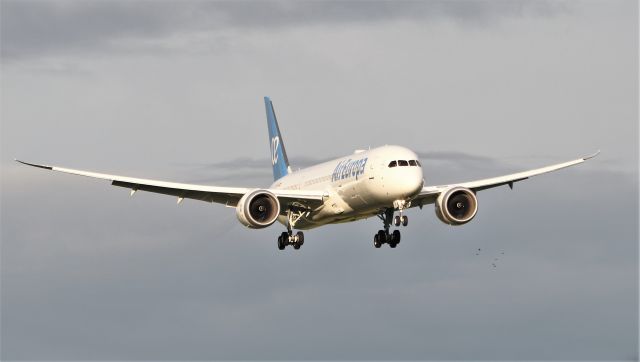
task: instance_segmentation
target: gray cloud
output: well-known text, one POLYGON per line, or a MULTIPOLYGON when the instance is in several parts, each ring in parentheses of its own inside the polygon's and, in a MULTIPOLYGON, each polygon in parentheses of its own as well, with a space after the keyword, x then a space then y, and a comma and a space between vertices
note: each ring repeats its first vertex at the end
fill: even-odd
MULTIPOLYGON (((473 162, 477 164, 492 163, 496 163, 497 160, 487 157, 462 152, 452 151, 434 151, 426 152, 416 151, 421 160, 431 160, 454 163, 459 162, 473 162)), ((269 164, 269 160, 265 158, 243 158, 245 157, 231 160, 226 160, 207 164, 200 166, 213 169, 235 170, 239 168, 263 168, 270 169, 269 164)), ((317 158, 311 157, 301 157, 297 156, 289 159, 292 166, 303 168, 331 160, 339 156, 317 158)), ((186 166, 192 166, 188 164, 183 164, 186 166)))
MULTIPOLYGON (((89 2, 69 1, 10 1, 2 1, 1 24, 1 53, 4 60, 35 56, 68 54, 99 51, 115 52, 124 40, 153 40, 178 34, 202 31, 214 31, 226 28, 268 29, 303 25, 364 23, 395 20, 424 21, 439 19, 448 19, 463 24, 488 24, 504 17, 545 16, 566 11, 566 4, 558 2, 520 1, 407 1, 400 4, 390 1, 348 2, 322 1, 292 2, 288 1, 120 1, 93 1, 89 2)), ((127 53, 135 50, 128 46, 127 53)))
MULTIPOLYGON (((225 170, 250 169, 260 168, 271 171, 270 162, 267 158, 245 158, 243 157, 230 160, 226 160, 218 162, 209 163, 205 165, 200 165, 195 167, 201 167, 216 170, 220 169, 225 170)), ((289 159, 292 166, 304 168, 316 164, 330 160, 337 157, 320 158, 306 157, 297 157, 289 159)))

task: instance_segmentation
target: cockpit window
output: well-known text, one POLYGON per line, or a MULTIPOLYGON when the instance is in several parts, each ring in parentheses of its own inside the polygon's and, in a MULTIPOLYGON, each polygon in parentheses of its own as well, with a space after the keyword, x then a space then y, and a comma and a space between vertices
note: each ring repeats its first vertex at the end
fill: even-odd
POLYGON ((390 168, 394 167, 403 166, 421 167, 420 161, 416 160, 394 160, 389 163, 388 167, 390 168))

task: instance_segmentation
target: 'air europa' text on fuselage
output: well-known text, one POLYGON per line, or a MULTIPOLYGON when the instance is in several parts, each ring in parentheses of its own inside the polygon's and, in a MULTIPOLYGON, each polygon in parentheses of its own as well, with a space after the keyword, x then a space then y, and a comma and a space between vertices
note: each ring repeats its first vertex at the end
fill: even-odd
POLYGON ((352 160, 350 159, 342 161, 337 165, 332 174, 332 182, 352 177, 357 177, 365 172, 365 168, 368 158, 362 158, 364 159, 352 160))

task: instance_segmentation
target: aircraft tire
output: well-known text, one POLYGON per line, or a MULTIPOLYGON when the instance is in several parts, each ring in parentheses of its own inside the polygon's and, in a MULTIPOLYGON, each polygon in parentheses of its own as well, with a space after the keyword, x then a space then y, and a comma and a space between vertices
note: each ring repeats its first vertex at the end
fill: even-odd
POLYGON ((382 244, 381 243, 379 240, 379 235, 377 234, 374 235, 374 240, 373 244, 375 248, 380 248, 382 244))
POLYGON ((387 242, 387 235, 384 230, 379 230, 377 234, 378 240, 380 244, 383 244, 387 242))
POLYGON ((399 230, 394 230, 392 236, 392 242, 389 244, 394 246, 391 247, 395 247, 398 243, 399 245, 401 238, 401 234, 399 230))
POLYGON ((396 215, 394 218, 394 225, 396 226, 400 226, 401 222, 401 220, 400 216, 396 215))
POLYGON ((278 237, 278 244, 277 242, 278 248, 279 250, 283 250, 285 249, 285 245, 282 239, 282 235, 281 235, 279 236, 278 237))
POLYGON ((298 231, 296 235, 296 244, 299 244, 301 247, 304 243, 304 233, 302 231, 298 231))
POLYGON ((403 215, 401 219, 402 223, 403 224, 401 225, 406 227, 408 224, 408 217, 409 216, 403 215))

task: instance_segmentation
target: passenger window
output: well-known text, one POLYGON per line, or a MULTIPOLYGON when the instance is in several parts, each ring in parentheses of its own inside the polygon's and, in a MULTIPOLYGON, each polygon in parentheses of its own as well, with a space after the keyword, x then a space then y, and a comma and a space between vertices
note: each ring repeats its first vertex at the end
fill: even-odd
POLYGON ((416 160, 409 160, 409 165, 412 166, 417 166, 416 164, 416 160))
POLYGON ((399 160, 398 163, 399 166, 408 166, 408 162, 405 160, 399 160))
POLYGON ((397 165, 397 163, 394 159, 394 161, 391 161, 388 166, 389 168, 394 167, 398 166, 397 165))

